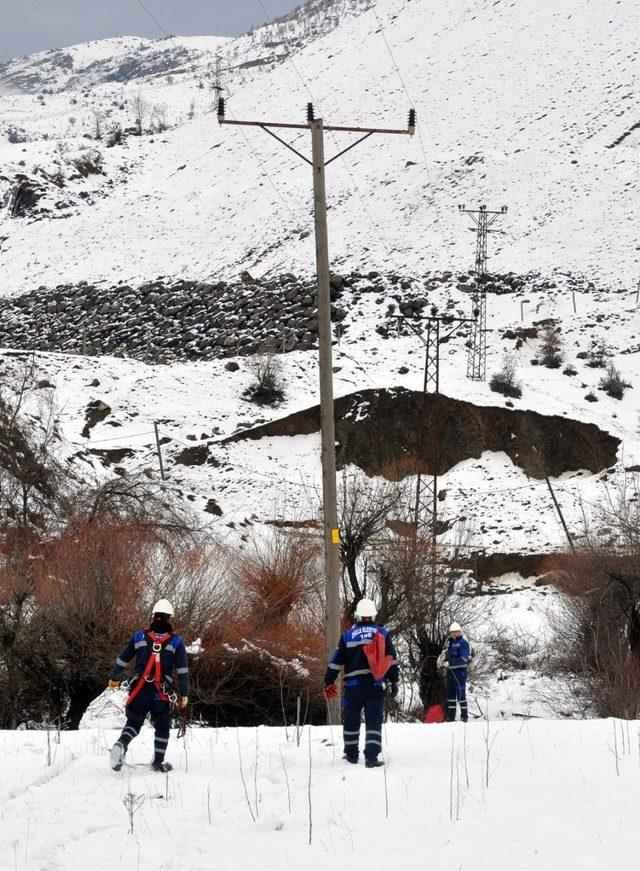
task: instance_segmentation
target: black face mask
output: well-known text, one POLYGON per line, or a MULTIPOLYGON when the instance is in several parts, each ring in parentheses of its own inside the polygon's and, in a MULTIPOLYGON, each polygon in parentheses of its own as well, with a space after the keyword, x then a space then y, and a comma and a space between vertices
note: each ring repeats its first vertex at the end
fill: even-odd
POLYGON ((173 628, 170 622, 170 618, 168 615, 160 614, 154 614, 149 628, 152 631, 159 634, 169 633, 173 631, 173 628))

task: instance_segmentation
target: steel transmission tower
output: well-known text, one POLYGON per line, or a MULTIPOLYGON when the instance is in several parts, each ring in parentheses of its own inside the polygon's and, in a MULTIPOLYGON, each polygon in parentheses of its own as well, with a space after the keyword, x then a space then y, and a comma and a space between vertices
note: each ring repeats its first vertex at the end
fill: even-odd
POLYGON ((486 381, 486 293, 487 271, 487 236, 489 232, 495 232, 490 229, 496 220, 507 212, 507 206, 503 206, 498 210, 487 210, 486 206, 482 205, 476 210, 467 209, 464 205, 458 205, 459 212, 470 216, 474 223, 474 227, 469 228, 476 232, 476 243, 475 266, 476 286, 473 296, 473 309, 474 317, 471 329, 467 363, 467 378, 478 381, 486 381))
POLYGON ((431 424, 435 447, 432 473, 428 474, 419 469, 417 473, 414 512, 414 525, 416 537, 426 538, 430 534, 432 545, 435 553, 438 523, 438 481, 440 446, 435 441, 438 436, 438 401, 434 404, 430 421, 428 421, 427 395, 432 394, 438 397, 440 393, 440 345, 445 342, 464 324, 470 323, 473 330, 476 322, 475 318, 459 318, 447 314, 439 315, 436 307, 432 306, 430 315, 425 318, 415 318, 399 317, 397 322, 406 324, 425 346, 425 363, 420 424, 420 434, 417 455, 419 462, 424 457, 429 424, 431 424), (426 338, 423 330, 419 329, 419 321, 426 321, 426 338), (443 337, 440 329, 448 330, 443 337))

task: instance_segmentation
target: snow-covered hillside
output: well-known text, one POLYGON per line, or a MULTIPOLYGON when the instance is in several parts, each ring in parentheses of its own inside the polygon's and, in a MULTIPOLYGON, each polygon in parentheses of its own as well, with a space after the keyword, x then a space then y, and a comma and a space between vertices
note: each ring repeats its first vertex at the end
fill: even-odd
MULTIPOLYGON (((336 294, 342 338, 335 343, 336 395, 422 386, 423 350, 413 335, 398 336, 394 316, 408 298, 458 314, 467 314, 474 239, 456 204, 511 206, 489 243, 491 270, 519 275, 489 297, 488 374, 499 369, 505 351, 515 355, 523 398, 508 400, 465 378, 464 334, 442 346, 441 391, 457 400, 594 424, 619 441, 615 454, 596 464, 576 449, 553 478, 572 533, 579 533, 584 512, 640 465, 637 431, 640 339, 635 289, 638 131, 632 98, 637 65, 636 4, 622 0, 614 8, 589 0, 501 2, 354 0, 314 1, 295 14, 237 39, 179 38, 154 41, 125 37, 7 62, 0 69, 0 190, 8 206, 0 218, 1 294, 12 300, 2 311, 4 341, 13 348, 123 356, 37 355, 42 377, 56 388, 69 457, 101 475, 124 470, 157 475, 152 422, 160 421, 169 481, 215 526, 317 517, 320 476, 317 432, 226 441, 238 433, 316 405, 315 314, 308 284, 314 262, 309 168, 259 130, 217 126, 215 114, 218 81, 224 84, 230 116, 302 121, 309 98, 329 121, 405 126, 410 96, 417 109, 420 136, 373 138, 330 167, 330 240, 333 272, 360 275, 336 294), (252 376, 245 354, 266 339, 284 351, 285 401, 272 410, 256 406, 243 395, 252 376), (603 371, 588 364, 593 342, 604 343, 628 388, 620 401, 599 389, 603 371), (559 326, 566 368, 536 367, 543 321, 559 326), (83 436, 86 411, 91 401, 108 404, 110 414, 83 436), (222 279, 236 280, 249 269, 234 309, 235 285, 227 285, 215 305, 207 289, 222 279), (114 129, 121 129, 121 141, 107 142, 114 129), (134 136, 138 110, 144 134, 134 136)), ((465 523, 480 550, 543 554, 565 546, 564 534, 552 507, 542 467, 532 473, 512 452, 480 448, 440 476, 443 519, 465 523)), ((517 431, 535 441, 541 429, 534 418, 517 431)), ((566 454, 559 427, 546 449, 566 454)), ((304 131, 291 138, 300 149, 310 146, 304 131)), ((327 137, 328 154, 346 143, 327 137)))
MULTIPOLYGON (((510 205, 503 236, 492 239, 492 264, 496 271, 563 268, 591 274, 618 287, 636 276, 637 243, 634 221, 638 135, 633 98, 638 52, 636 3, 624 0, 613 6, 589 0, 501 2, 401 2, 381 0, 374 7, 359 1, 323 36, 304 26, 315 37, 304 40, 294 24, 281 26, 277 44, 270 27, 221 45, 230 112, 239 117, 302 121, 309 98, 328 121, 404 127, 410 97, 417 107, 421 136, 413 139, 376 137, 330 168, 331 240, 333 264, 422 271, 430 267, 467 269, 472 259, 472 242, 456 204, 510 205), (395 70, 384 39, 390 45, 402 79, 395 70)), ((207 279, 241 270, 311 272, 314 245, 310 229, 311 183, 307 167, 261 132, 218 128, 213 113, 215 52, 204 43, 131 41, 126 39, 64 52, 63 72, 43 55, 5 65, 1 78, 15 84, 36 70, 41 91, 4 97, 0 106, 0 165, 7 180, 57 159, 59 150, 88 144, 98 110, 109 123, 133 124, 132 102, 138 93, 151 105, 165 104, 169 129, 158 135, 128 138, 125 145, 103 150, 105 175, 87 186, 106 195, 62 210, 58 220, 3 222, 3 293, 14 293, 38 285, 82 280, 139 281, 165 275, 207 279), (163 60, 140 77, 138 67, 148 55, 163 60), (27 142, 7 143, 7 127, 17 127, 27 142), (124 73, 110 80, 104 69, 118 70, 124 62, 124 73)), ((309 148, 305 133, 293 138, 299 147, 309 148)))
MULTIPOLYGON (((369 770, 344 763, 338 729, 305 727, 297 747, 294 728, 226 729, 191 729, 186 743, 172 739, 168 755, 177 769, 167 777, 151 773, 146 767, 126 768, 118 775, 108 770, 106 753, 118 733, 99 729, 68 733, 24 732, 1 733, 2 765, 0 846, 6 867, 23 871, 71 871, 89 866, 96 871, 246 869, 277 871, 284 865, 318 871, 346 866, 355 871, 411 870, 429 866, 447 871, 560 871, 564 869, 633 871, 637 866, 637 837, 631 814, 640 799, 638 772, 638 723, 611 720, 554 722, 535 720, 426 726, 387 724, 382 734, 387 770, 369 770), (123 802, 130 796, 141 805, 133 817, 133 834, 123 802)), ((130 749, 133 762, 148 760, 153 735, 148 727, 130 749)))

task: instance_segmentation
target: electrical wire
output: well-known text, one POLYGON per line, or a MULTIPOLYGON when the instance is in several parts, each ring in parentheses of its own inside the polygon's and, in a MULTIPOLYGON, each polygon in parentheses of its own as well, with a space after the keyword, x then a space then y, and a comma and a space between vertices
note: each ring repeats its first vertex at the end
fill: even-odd
MULTIPOLYGON (((388 253, 395 261, 398 272, 402 272, 406 265, 402 264, 396 259, 394 251, 395 243, 390 239, 385 237, 378 224, 373 217, 361 193, 354 176, 344 156, 340 154, 340 159, 350 179, 353 188, 367 217, 384 248, 388 248, 388 253)), ((283 39, 288 49, 287 58, 301 82, 303 87, 312 101, 322 113, 322 107, 315 97, 310 87, 293 59, 290 45, 285 37, 283 39)), ((257 0, 272 27, 276 25, 262 0, 257 0)), ((330 131, 334 144, 339 147, 335 133, 330 131)))
MULTIPOLYGON (((293 216, 293 212, 281 193, 275 182, 266 169, 264 164, 259 155, 242 128, 239 128, 245 142, 259 166, 263 175, 270 183, 277 197, 290 216, 293 216)), ((171 40, 177 47, 180 47, 174 37, 166 30, 158 19, 149 9, 142 0, 135 0, 161 31, 167 39, 171 40)), ((232 119, 234 115, 230 112, 232 119)))
POLYGON ((148 431, 150 432, 136 433, 130 435, 116 436, 109 438, 95 440, 89 437, 86 444, 89 447, 93 445, 98 444, 116 441, 127 441, 130 439, 145 436, 154 435, 154 431, 148 431))
MULTIPOLYGON (((435 189, 432 180, 421 130, 419 117, 416 124, 420 146, 422 152, 424 164, 436 214, 437 221, 445 250, 448 246, 444 232, 441 216, 441 211, 435 193, 435 189)), ((393 67, 412 108, 415 110, 415 104, 410 94, 386 36, 385 30, 381 22, 375 6, 373 12, 379 27, 381 35, 387 49, 393 67)))
MULTIPOLYGON (((269 182, 277 197, 280 201, 291 217, 293 217, 293 212, 291 208, 280 192, 278 187, 272 177, 267 170, 260 156, 254 147, 244 130, 240 127, 240 131, 245 142, 258 164, 263 175, 269 182)), ((173 36, 169 33, 165 29, 155 16, 141 0, 134 0, 146 12, 149 17, 160 29, 167 39, 170 39, 178 48, 180 47, 173 36)), ((232 112, 230 112, 232 119, 235 120, 232 112)))
POLYGON ((143 0, 135 0, 138 4, 146 13, 149 17, 156 25, 167 39, 173 39, 173 37, 168 33, 160 22, 144 3, 143 0))

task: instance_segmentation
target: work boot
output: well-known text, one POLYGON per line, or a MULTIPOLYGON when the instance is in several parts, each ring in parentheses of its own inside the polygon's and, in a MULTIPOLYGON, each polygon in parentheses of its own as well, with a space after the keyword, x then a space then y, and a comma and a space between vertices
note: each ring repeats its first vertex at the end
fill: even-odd
POLYGON ((173 769, 171 763, 154 760, 151 764, 151 770, 156 772, 165 773, 173 769))
POLYGON ((126 752, 126 748, 120 741, 116 741, 110 751, 110 763, 112 770, 117 772, 121 770, 126 752))
POLYGON ((351 764, 358 764, 358 757, 351 757, 345 754, 342 758, 351 764))
POLYGON ((384 761, 377 758, 375 759, 367 759, 365 764, 367 768, 375 768, 384 766, 384 761))

